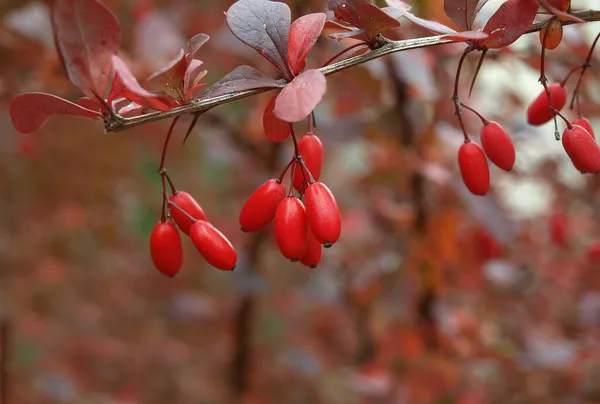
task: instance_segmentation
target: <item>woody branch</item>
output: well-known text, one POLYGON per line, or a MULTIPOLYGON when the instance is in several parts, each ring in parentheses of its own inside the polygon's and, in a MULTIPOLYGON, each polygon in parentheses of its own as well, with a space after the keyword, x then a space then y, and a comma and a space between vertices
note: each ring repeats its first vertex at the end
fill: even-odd
MULTIPOLYGON (((117 132, 152 122, 175 117, 186 114, 195 114, 207 111, 217 106, 272 90, 263 88, 259 89, 234 93, 206 99, 165 112, 156 112, 130 118, 124 118, 116 115, 105 117, 105 132, 117 132)), ((352 57, 319 69, 323 74, 327 76, 393 53, 415 49, 453 43, 454 41, 444 39, 440 35, 420 38, 395 41, 387 40, 383 46, 358 56, 352 57)), ((600 21, 600 10, 590 10, 572 13, 586 22, 600 21)), ((545 22, 539 22, 534 24, 528 29, 527 33, 539 32, 545 22)), ((562 25, 569 25, 574 23, 566 20, 562 25)))

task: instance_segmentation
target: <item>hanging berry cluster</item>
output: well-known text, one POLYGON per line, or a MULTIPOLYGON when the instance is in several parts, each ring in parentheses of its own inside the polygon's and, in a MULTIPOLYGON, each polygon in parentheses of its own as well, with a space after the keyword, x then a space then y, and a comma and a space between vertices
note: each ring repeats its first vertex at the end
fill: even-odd
POLYGON ((261 230, 274 220, 275 238, 280 251, 284 257, 294 262, 299 262, 314 269, 322 259, 322 245, 329 249, 341 236, 341 217, 335 197, 326 185, 319 181, 323 159, 323 147, 321 141, 312 131, 309 118, 309 132, 298 142, 292 125, 286 129, 292 136, 295 148, 293 157, 278 178, 266 181, 252 193, 242 208, 239 219, 242 231, 247 232, 261 230), (291 171, 289 187, 284 186, 283 181, 287 172, 291 171))

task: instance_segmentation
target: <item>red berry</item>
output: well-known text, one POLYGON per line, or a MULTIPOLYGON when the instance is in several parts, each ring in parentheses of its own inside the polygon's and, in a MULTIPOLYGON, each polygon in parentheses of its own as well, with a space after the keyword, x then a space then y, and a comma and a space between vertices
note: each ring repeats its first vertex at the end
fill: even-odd
POLYGON ((587 130, 587 131, 594 139, 595 141, 595 136, 593 128, 590 121, 586 118, 584 116, 573 121, 572 124, 580 126, 587 130))
POLYGON ((259 230, 267 226, 273 220, 277 208, 279 204, 286 196, 286 186, 276 179, 270 179, 255 190, 250 196, 244 205, 240 213, 240 224, 243 231, 254 231, 259 230))
POLYGON ((545 26, 540 30, 539 35, 540 44, 544 45, 544 36, 546 35, 546 31, 548 31, 545 44, 545 48, 550 50, 554 49, 559 46, 562 40, 563 34, 563 29, 561 21, 557 19, 552 20, 545 26))
POLYGON ((335 197, 326 185, 320 182, 316 182, 308 186, 305 196, 306 200, 306 209, 310 228, 316 239, 323 244, 327 248, 331 247, 339 238, 341 234, 341 219, 340 212, 335 197))
POLYGON ((283 256, 292 261, 297 261, 304 256, 308 248, 309 240, 309 231, 306 210, 303 203, 297 198, 293 197, 287 197, 281 201, 276 211, 275 220, 275 233, 277 244, 283 256))
POLYGON ((584 173, 595 173, 600 171, 600 149, 595 142, 593 137, 582 127, 574 124, 571 129, 567 128, 563 131, 562 142, 563 146, 575 167, 580 171, 584 173))
POLYGON ((600 241, 597 241, 588 246, 587 253, 587 255, 588 261, 592 262, 596 262, 600 263, 600 241))
MULTIPOLYGON (((553 119, 555 114, 549 108, 549 99, 544 89, 540 94, 530 105, 527 111, 528 121, 531 125, 541 125, 553 119)), ((559 84, 553 84, 549 86, 553 108, 559 111, 563 108, 567 100, 567 89, 559 84)))
POLYGON ((193 223, 190 228, 190 236, 193 243, 196 248, 209 264, 221 270, 227 271, 236 269, 237 255, 234 248, 228 239, 216 228, 208 222, 201 220, 193 223))
POLYGON ((263 125, 266 137, 273 142, 282 142, 287 139, 291 132, 289 123, 281 120, 273 113, 277 96, 276 96, 271 99, 264 112, 263 119, 263 125))
MULTIPOLYGON (((299 152, 312 176, 315 181, 319 180, 321 174, 323 159, 323 147, 319 138, 313 134, 306 134, 299 142, 299 152)), ((300 192, 305 191, 306 187, 305 180, 310 177, 306 173, 306 179, 301 166, 297 165, 295 170, 294 179, 294 188, 300 192)))
POLYGON ((476 143, 469 141, 460 147, 458 156, 460 169, 463 181, 472 194, 484 196, 489 191, 490 185, 490 175, 486 157, 483 149, 476 143))
POLYGON ((167 276, 172 277, 176 275, 180 270, 183 262, 183 248, 180 234, 172 223, 167 221, 163 222, 159 221, 153 228, 150 238, 150 250, 152 259, 155 266, 160 272, 167 276))
POLYGON ((322 254, 322 245, 310 231, 308 248, 303 257, 299 260, 302 264, 309 267, 314 268, 318 265, 321 260, 322 254))
POLYGON ((489 159, 499 167, 507 171, 511 170, 515 162, 515 149, 512 140, 503 128, 502 126, 495 122, 489 122, 482 127, 480 135, 483 148, 489 159))
MULTIPOLYGON (((203 210, 193 197, 189 194, 185 192, 177 192, 168 199, 196 220, 206 221, 206 216, 203 210)), ((185 214, 175 207, 171 206, 170 211, 171 216, 179 228, 187 235, 189 235, 191 224, 192 226, 193 221, 185 215, 185 214)))

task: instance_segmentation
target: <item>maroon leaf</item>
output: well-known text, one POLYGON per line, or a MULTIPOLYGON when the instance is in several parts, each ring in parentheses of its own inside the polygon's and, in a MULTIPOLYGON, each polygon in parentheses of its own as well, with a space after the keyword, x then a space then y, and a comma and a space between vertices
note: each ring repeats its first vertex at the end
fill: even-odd
POLYGON ((261 88, 282 88, 286 85, 281 82, 265 76, 260 72, 253 68, 248 66, 239 66, 220 80, 212 85, 204 92, 200 95, 199 99, 204 99, 216 97, 239 92, 261 88))
POLYGON ((307 117, 314 109, 321 100, 326 90, 326 78, 319 70, 313 69, 305 72, 296 77, 292 82, 285 86, 277 98, 274 110, 275 115, 280 119, 289 122, 297 122, 307 117))
POLYGON ((208 35, 201 33, 196 35, 189 40, 188 45, 187 56, 188 62, 195 58, 196 54, 200 49, 210 38, 208 35))
POLYGON ((303 71, 306 65, 305 61, 308 54, 316 42, 323 29, 326 18, 326 15, 322 13, 316 13, 304 16, 298 19, 291 25, 288 43, 288 51, 289 65, 292 73, 296 75, 303 71))
POLYGON ((184 78, 188 65, 188 61, 183 49, 181 49, 175 58, 164 67, 153 73, 146 81, 145 85, 150 91, 157 92, 163 92, 183 103, 183 96, 184 78))
POLYGON ((269 61, 284 74, 289 75, 288 62, 288 41, 291 19, 291 13, 289 8, 285 3, 263 0, 239 0, 232 5, 227 12, 227 24, 232 33, 242 42, 253 48, 269 61))
POLYGON ((560 20, 567 21, 571 21, 577 23, 584 23, 584 20, 561 9, 557 7, 558 6, 564 5, 564 1, 562 0, 549 1, 545 0, 541 0, 540 2, 543 7, 549 12, 559 17, 560 20), (558 5, 556 7, 553 3, 558 5))
POLYGON ((444 0, 444 9, 449 18, 462 30, 465 31, 470 30, 474 19, 476 6, 477 6, 478 0, 444 0))
POLYGON ((436 33, 443 34, 452 34, 457 32, 455 30, 442 24, 437 22, 424 19, 416 16, 408 12, 403 15, 412 22, 429 30, 436 33))
POLYGON ((371 4, 369 0, 328 0, 329 9, 333 11, 336 18, 344 22, 360 29, 364 29, 369 42, 371 42, 377 35, 390 29, 396 28, 400 26, 399 21, 377 7, 371 4))
POLYGON ((112 65, 111 58, 118 51, 121 33, 118 21, 112 11, 101 2, 97 0, 55 0, 52 12, 52 23, 56 46, 70 81, 84 92, 89 97, 101 96, 103 98, 112 65))
POLYGON ((498 48, 507 46, 511 44, 524 34, 533 22, 538 10, 538 4, 537 0, 507 0, 489 20, 482 31, 489 34, 488 38, 480 42, 481 45, 490 48, 498 48))
POLYGON ((10 107, 10 113, 11 119, 15 128, 19 133, 26 134, 30 134, 35 132, 42 127, 51 116, 56 114, 71 115, 94 119, 102 116, 99 112, 86 108, 56 96, 44 93, 27 93, 15 97, 11 102, 10 107))
POLYGON ((184 79, 184 86, 183 88, 185 93, 188 94, 191 89, 203 87, 200 84, 199 86, 200 80, 206 76, 207 72, 206 70, 201 71, 203 63, 199 60, 193 59, 189 65, 186 71, 184 79))
POLYGON ((479 31, 462 31, 464 32, 459 32, 451 34, 445 35, 441 38, 451 40, 459 42, 475 40, 479 40, 486 39, 489 35, 486 33, 479 31))
POLYGON ((174 100, 167 96, 161 96, 151 93, 143 88, 141 86, 127 67, 118 56, 113 56, 113 62, 114 76, 109 98, 109 105, 117 97, 123 97, 143 107, 161 111, 168 111, 177 105, 174 100))
POLYGON ((340 32, 328 35, 331 38, 340 41, 344 39, 353 37, 354 38, 361 41, 368 42, 368 39, 365 33, 365 29, 358 29, 351 27, 346 26, 334 21, 329 20, 325 22, 324 29, 335 30, 340 32))

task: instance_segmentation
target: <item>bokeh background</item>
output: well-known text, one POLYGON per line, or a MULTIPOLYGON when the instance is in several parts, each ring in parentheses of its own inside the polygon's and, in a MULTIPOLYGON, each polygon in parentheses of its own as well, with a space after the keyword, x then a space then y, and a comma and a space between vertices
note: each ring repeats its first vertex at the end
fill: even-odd
MULTIPOLYGON (((4 404, 89 403, 249 403, 322 403, 326 404, 391 403, 600 403, 600 261, 588 253, 589 246, 600 239, 600 179, 580 175, 570 164, 550 125, 534 129, 526 124, 525 107, 542 89, 537 81, 540 47, 537 35, 528 35, 506 50, 490 52, 468 104, 506 127, 517 145, 517 165, 511 173, 492 168, 493 190, 487 197, 472 197, 461 183, 455 158, 462 139, 450 100, 456 63, 465 45, 448 45, 396 54, 328 77, 328 93, 316 112, 319 134, 325 146, 324 182, 334 191, 343 213, 343 236, 314 270, 287 262, 278 252, 270 231, 244 235, 236 222, 241 205, 257 185, 280 173, 293 152, 291 144, 275 145, 265 140, 261 115, 271 95, 265 94, 219 107, 202 119, 185 146, 180 145, 189 117, 180 121, 166 164, 177 186, 198 198, 209 218, 235 243, 241 262, 232 274, 209 267, 186 239, 184 270, 172 280, 154 270, 148 251, 148 235, 160 216, 161 190, 157 169, 162 142, 170 122, 158 122, 124 132, 104 134, 102 124, 71 117, 53 117, 35 136, 18 136, 9 119, 8 104, 14 95, 29 91, 50 92, 75 101, 80 95, 63 74, 53 43, 47 1, 3 0, 0 6, 0 191, 1 372, 4 404)), ((171 59, 193 34, 204 31, 212 37, 199 54, 209 72, 206 82, 212 83, 240 64, 248 64, 273 75, 272 67, 228 32, 223 14, 232 0, 106 0, 121 21, 123 40, 121 55, 140 80, 171 59)), ((583 60, 600 24, 566 28, 562 46, 548 54, 548 76, 557 81, 583 60)), ((591 70, 583 83, 583 110, 600 132, 600 97, 598 71, 591 70)), ((313 52, 308 66, 318 66, 352 41, 338 43, 323 36, 313 52)), ((413 1, 415 14, 448 24, 441 0, 413 1)), ((327 9, 325 0, 288 0, 293 17, 327 9)), ((430 35, 407 22, 392 35, 396 39, 430 35)), ((460 90, 465 96, 478 56, 468 57, 460 90)), ((467 112, 467 125, 475 140, 481 123, 467 112)), ((595 1, 573 1, 574 10, 594 6, 595 1)))

